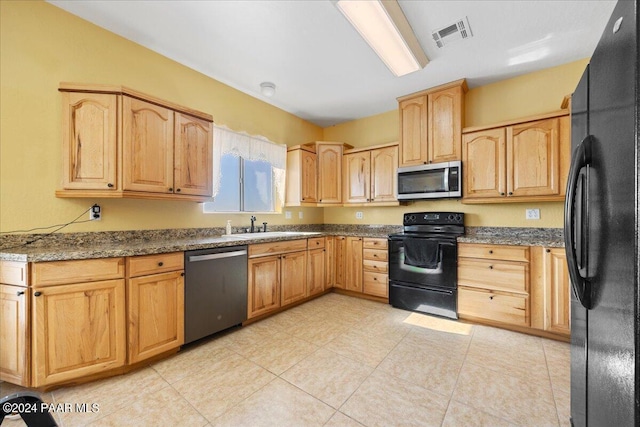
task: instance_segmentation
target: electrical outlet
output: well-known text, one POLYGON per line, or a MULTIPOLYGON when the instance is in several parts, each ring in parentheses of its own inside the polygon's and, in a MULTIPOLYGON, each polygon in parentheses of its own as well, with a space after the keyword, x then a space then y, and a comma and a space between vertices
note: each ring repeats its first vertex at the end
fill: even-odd
POLYGON ((363 212, 359 211, 355 214, 356 219, 363 219, 363 212))
POLYGON ((539 220, 540 218, 540 210, 536 208, 537 209, 526 209, 526 214, 525 218, 528 220, 539 220))
POLYGON ((291 211, 285 211, 285 218, 288 219, 292 219, 292 215, 291 211))
POLYGON ((303 213, 301 210, 298 214, 298 218, 301 219, 303 219, 303 213))
POLYGON ((89 213, 89 219, 93 221, 98 221, 102 219, 102 211, 100 206, 96 204, 95 204, 90 208, 89 213))

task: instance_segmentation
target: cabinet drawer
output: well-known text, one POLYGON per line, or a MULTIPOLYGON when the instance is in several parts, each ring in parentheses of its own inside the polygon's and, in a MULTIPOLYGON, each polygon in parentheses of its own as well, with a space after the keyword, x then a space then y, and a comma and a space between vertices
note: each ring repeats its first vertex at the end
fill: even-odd
POLYGON ((474 244, 460 243, 458 246, 458 256, 462 258, 466 257, 471 258, 496 259, 510 261, 528 262, 530 258, 529 253, 529 247, 525 246, 490 245, 482 244, 474 244))
POLYGON ((388 273, 388 263, 385 261, 377 261, 366 259, 363 262, 363 267, 364 271, 368 271, 378 273, 388 273))
POLYGON ((363 243, 363 248, 378 249, 387 249, 387 239, 379 238, 364 238, 363 243))
POLYGON ((28 263, 24 262, 6 261, 0 261, 0 283, 9 285, 26 286, 29 284, 28 277, 28 263))
POLYGON ((308 241, 308 249, 310 250, 314 249, 323 248, 325 247, 325 238, 323 237, 320 237, 316 238, 309 238, 308 241))
POLYGON ((299 240, 283 241, 249 245, 249 257, 254 257, 258 256, 271 255, 279 253, 291 252, 305 250, 307 249, 307 239, 299 240))
POLYGON ((458 311, 460 315, 465 316, 465 315, 489 320, 523 326, 529 326, 528 303, 528 298, 523 296, 499 294, 489 291, 474 290, 461 287, 458 288, 458 311))
POLYGON ((464 286, 483 288, 502 291, 528 293, 528 264, 520 263, 509 263, 496 261, 473 259, 460 259, 458 263, 458 284, 464 286))
POLYGON ((126 257, 128 277, 135 277, 140 276, 180 270, 184 269, 184 252, 173 252, 175 253, 155 254, 153 255, 126 257))
POLYGON ((33 287, 88 282, 103 280, 123 278, 125 265, 124 258, 110 258, 64 261, 41 262, 32 264, 32 283, 33 287))
POLYGON ((367 260, 380 261, 385 261, 385 263, 388 259, 388 253, 386 250, 368 249, 363 249, 363 259, 367 260))
POLYGON ((364 271, 363 276, 363 293, 383 297, 388 297, 388 274, 374 273, 375 272, 364 271))

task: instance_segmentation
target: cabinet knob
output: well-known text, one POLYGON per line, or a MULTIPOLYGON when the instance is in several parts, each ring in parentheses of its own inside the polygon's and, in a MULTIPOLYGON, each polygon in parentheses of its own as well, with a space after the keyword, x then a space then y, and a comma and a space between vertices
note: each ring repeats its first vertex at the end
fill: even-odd
POLYGON ((550 249, 546 249, 546 252, 549 253, 552 251, 550 249))
POLYGON ((185 275, 185 274, 183 271, 181 274, 181 277, 184 277, 185 275))
POLYGON ((42 295, 43 294, 39 291, 36 291, 34 294, 35 297, 38 297, 42 295))
POLYGON ((509 192, 508 194, 509 196, 513 195, 513 192, 509 192))
POLYGON ((493 269, 493 266, 489 266, 489 269, 493 269))
POLYGON ((16 295, 19 296, 23 295, 26 293, 23 291, 17 291, 16 295))
POLYGON ((489 250, 489 254, 493 254, 493 250, 489 250))
POLYGON ((162 262, 158 262, 158 266, 161 267, 165 264, 161 261, 162 262))
POLYGON ((175 192, 179 192, 182 190, 179 188, 175 190, 177 191, 175 192))
POLYGON ((115 186, 111 183, 108 183, 107 186, 108 188, 112 188, 115 186))
POLYGON ((169 192, 173 192, 173 188, 171 186, 168 190, 169 192))
POLYGON ((319 202, 322 202, 322 199, 319 199, 319 202))
POLYGON ((503 196, 506 194, 503 192, 501 192, 500 195, 503 196))
POLYGON ((489 296, 490 300, 493 300, 494 296, 490 296, 490 298, 489 296))

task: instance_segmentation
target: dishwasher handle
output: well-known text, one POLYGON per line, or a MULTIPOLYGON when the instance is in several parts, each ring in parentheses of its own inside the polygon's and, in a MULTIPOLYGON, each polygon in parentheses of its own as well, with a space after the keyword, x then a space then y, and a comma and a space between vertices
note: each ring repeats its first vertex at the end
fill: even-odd
POLYGON ((189 256, 188 259, 189 262, 196 262, 210 260, 228 258, 246 255, 248 250, 237 250, 239 251, 234 251, 217 253, 201 255, 189 256))

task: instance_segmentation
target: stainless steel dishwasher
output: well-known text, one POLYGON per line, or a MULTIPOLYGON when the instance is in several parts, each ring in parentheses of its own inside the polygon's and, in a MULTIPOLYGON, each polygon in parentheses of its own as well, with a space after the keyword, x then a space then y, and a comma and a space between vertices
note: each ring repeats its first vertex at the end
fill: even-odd
POLYGON ((230 247, 185 251, 185 344, 197 340, 241 323, 247 319, 247 245, 230 247))

